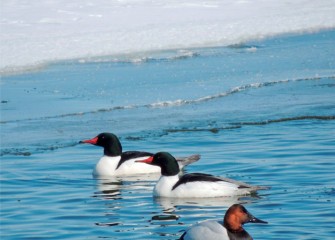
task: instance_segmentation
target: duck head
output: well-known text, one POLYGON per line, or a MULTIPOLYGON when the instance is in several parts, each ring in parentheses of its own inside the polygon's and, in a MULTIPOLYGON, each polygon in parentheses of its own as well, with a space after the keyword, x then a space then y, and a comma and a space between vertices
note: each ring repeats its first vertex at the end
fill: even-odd
POLYGON ((260 223, 267 224, 267 222, 259 219, 255 217, 250 213, 247 211, 245 207, 240 204, 233 204, 227 211, 224 218, 224 225, 229 231, 234 232, 240 232, 244 231, 243 226, 246 223, 260 223))
POLYGON ((94 145, 99 146, 104 148, 104 154, 107 156, 118 156, 122 154, 122 146, 118 138, 115 134, 104 132, 106 133, 101 133, 95 137, 91 139, 85 140, 80 141, 79 143, 88 143, 94 145))
POLYGON ((143 160, 139 160, 135 162, 139 162, 146 163, 148 164, 158 166, 161 168, 161 174, 165 176, 172 176, 177 175, 180 171, 179 166, 176 160, 170 153, 166 152, 159 152, 155 154, 153 156, 143 160))

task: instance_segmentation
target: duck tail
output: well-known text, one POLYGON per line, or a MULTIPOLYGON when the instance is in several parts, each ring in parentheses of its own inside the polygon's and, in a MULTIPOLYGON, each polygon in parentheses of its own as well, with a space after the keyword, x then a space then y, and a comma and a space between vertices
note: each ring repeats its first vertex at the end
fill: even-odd
POLYGON ((193 163, 197 161, 201 158, 201 155, 199 154, 193 154, 195 155, 191 155, 187 157, 177 157, 176 159, 180 168, 181 169, 188 165, 193 163))

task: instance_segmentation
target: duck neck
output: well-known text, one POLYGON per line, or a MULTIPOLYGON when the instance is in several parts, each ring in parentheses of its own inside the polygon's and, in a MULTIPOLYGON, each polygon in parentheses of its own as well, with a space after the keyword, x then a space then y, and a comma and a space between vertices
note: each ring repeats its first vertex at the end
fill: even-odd
POLYGON ((233 232, 227 229, 227 233, 229 237, 229 239, 238 239, 249 240, 253 240, 253 238, 249 235, 250 234, 243 229, 242 231, 233 232))
POLYGON ((175 161, 173 162, 171 162, 168 164, 161 166, 161 174, 164 176, 174 176, 178 175, 180 171, 178 163, 175 161))
POLYGON ((236 221, 230 221, 232 220, 226 217, 224 218, 224 222, 223 224, 226 229, 231 232, 236 233, 244 231, 243 226, 242 228, 242 224, 238 223, 234 222, 236 221))
POLYGON ((122 147, 120 142, 118 141, 116 141, 116 142, 110 145, 104 147, 104 155, 112 157, 119 156, 122 154, 122 147))

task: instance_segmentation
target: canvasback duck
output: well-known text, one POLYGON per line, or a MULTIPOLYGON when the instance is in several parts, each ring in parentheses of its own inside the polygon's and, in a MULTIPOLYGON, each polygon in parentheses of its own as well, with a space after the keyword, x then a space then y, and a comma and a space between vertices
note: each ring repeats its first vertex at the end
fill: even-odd
MULTIPOLYGON (((105 177, 116 176, 129 175, 149 173, 159 173, 161 169, 157 166, 150 166, 140 163, 136 162, 136 160, 147 159, 155 154, 147 152, 139 151, 128 151, 122 152, 122 146, 118 138, 115 134, 109 133, 101 133, 92 139, 80 141, 80 143, 86 143, 102 147, 104 148, 104 154, 98 162, 95 167, 93 171, 93 177, 105 177)), ((199 160, 201 155, 191 155, 191 156, 182 158, 178 158, 178 165, 180 170, 189 164, 199 160)))
POLYGON ((154 188, 153 195, 159 197, 191 198, 215 197, 238 196, 248 195, 259 190, 269 189, 268 187, 254 186, 241 182, 230 179, 218 177, 212 175, 200 173, 193 173, 182 175, 180 175, 180 168, 175 158, 170 153, 164 152, 160 152, 155 154, 155 155, 143 160, 137 160, 137 162, 146 163, 155 166, 159 166, 161 169, 161 176, 154 188))
POLYGON ((251 240, 253 239, 249 234, 243 227, 243 224, 248 223, 262 223, 266 224, 268 223, 255 217, 247 211, 245 207, 239 204, 233 204, 227 211, 222 222, 211 220, 204 221, 196 224, 185 231, 179 240, 204 240, 202 239, 211 240, 251 240))

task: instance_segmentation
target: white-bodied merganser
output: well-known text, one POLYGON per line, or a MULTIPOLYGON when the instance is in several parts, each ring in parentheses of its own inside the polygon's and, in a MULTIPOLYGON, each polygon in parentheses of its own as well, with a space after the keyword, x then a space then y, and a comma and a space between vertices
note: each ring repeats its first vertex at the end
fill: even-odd
POLYGON ((197 173, 186 174, 181 176, 179 175, 180 169, 175 158, 170 154, 166 152, 160 152, 146 159, 137 161, 160 167, 161 169, 161 176, 154 188, 154 196, 163 197, 190 198, 214 197, 235 196, 241 196, 250 194, 258 190, 268 189, 268 187, 252 186, 245 183, 236 181, 231 179, 216 177, 212 175, 197 173))
MULTIPOLYGON (((140 163, 136 162, 136 160, 146 159, 149 157, 154 155, 153 153, 138 151, 130 151, 122 152, 122 146, 117 136, 111 133, 102 133, 92 139, 80 141, 80 143, 87 143, 103 147, 104 149, 104 154, 98 162, 92 174, 96 177, 101 177, 128 175, 147 173, 159 173, 161 169, 157 166, 150 166, 140 163)), ((200 159, 200 155, 193 155, 183 158, 178 158, 178 164, 181 169, 191 163, 196 161, 200 159)))
POLYGON ((211 240, 251 240, 253 239, 243 227, 243 224, 248 223, 268 223, 255 217, 247 211, 245 207, 239 204, 233 204, 227 211, 224 217, 223 224, 220 222, 212 220, 205 221, 198 223, 186 230, 179 240, 204 240, 202 239, 211 240))

